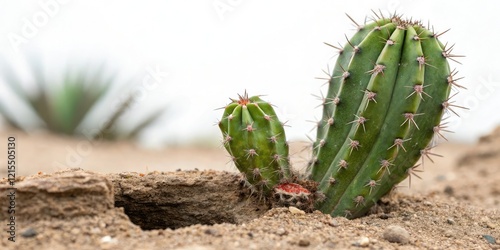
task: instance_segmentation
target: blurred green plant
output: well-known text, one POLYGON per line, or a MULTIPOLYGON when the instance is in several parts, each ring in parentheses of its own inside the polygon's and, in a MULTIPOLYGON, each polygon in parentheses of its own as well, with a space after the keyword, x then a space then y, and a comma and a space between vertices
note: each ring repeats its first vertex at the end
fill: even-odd
MULTIPOLYGON (((110 89, 115 83, 116 72, 106 72, 106 67, 87 68, 81 67, 73 69, 67 68, 60 79, 48 79, 44 74, 40 61, 32 58, 28 64, 32 73, 36 90, 32 93, 26 89, 20 76, 16 74, 12 66, 5 62, 1 62, 3 69, 0 73, 8 87, 20 100, 26 104, 43 123, 43 127, 51 132, 69 135, 83 135, 78 128, 96 105, 110 96, 110 89)), ((146 128, 158 120, 164 112, 166 108, 161 108, 151 113, 144 119, 128 130, 116 129, 121 117, 125 114, 134 103, 134 92, 130 92, 108 118, 100 119, 101 123, 86 125, 100 130, 91 136, 95 139, 105 139, 109 140, 124 139, 135 139, 146 128), (106 122, 102 126, 102 120, 106 122)), ((17 129, 26 130, 27 125, 15 118, 16 107, 6 104, 6 100, 0 99, 0 113, 4 118, 8 125, 17 129)))

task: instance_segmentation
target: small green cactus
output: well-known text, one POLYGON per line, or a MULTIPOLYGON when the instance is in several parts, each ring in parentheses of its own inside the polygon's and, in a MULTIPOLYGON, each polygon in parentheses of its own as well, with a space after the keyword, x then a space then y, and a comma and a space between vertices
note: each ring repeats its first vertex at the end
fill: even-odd
POLYGON ((398 15, 387 18, 382 17, 371 23, 358 27, 358 31, 339 52, 337 63, 329 82, 329 91, 323 102, 323 118, 318 125, 317 139, 314 144, 313 157, 309 166, 310 178, 320 183, 319 188, 325 195, 326 199, 317 205, 318 209, 334 216, 359 217, 366 213, 370 207, 397 184, 416 171, 416 163, 422 155, 430 156, 432 137, 444 127, 440 123, 444 111, 450 108, 449 97, 455 72, 451 72, 447 59, 454 56, 438 39, 438 35, 427 29, 419 22, 404 20, 398 15))
POLYGON ((238 100, 231 99, 231 103, 225 107, 224 113, 219 125, 224 137, 223 142, 224 146, 231 156, 238 170, 243 173, 247 180, 256 190, 260 191, 265 195, 269 195, 275 185, 289 178, 290 176, 288 149, 285 132, 282 124, 279 120, 274 110, 270 104, 264 101, 258 96, 248 97, 247 92, 243 96, 239 96, 238 100))

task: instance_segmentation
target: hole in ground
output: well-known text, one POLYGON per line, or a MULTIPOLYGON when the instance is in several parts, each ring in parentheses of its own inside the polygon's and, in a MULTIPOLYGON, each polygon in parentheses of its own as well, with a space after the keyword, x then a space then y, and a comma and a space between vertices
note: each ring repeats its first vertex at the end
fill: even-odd
POLYGON ((235 173, 212 171, 202 171, 154 172, 142 176, 136 173, 124 173, 112 176, 112 180, 114 184, 115 202, 115 207, 123 207, 130 220, 144 230, 161 229, 171 228, 175 229, 196 224, 212 225, 219 223, 229 223, 238 224, 258 217, 269 209, 266 205, 249 196, 247 190, 242 186, 240 176, 235 173))

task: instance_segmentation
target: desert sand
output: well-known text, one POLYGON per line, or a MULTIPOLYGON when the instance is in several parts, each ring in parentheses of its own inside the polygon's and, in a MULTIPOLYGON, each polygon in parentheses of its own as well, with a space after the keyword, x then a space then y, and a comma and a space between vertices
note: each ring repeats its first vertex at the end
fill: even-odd
MULTIPOLYGON (((310 213, 287 208, 269 208, 254 197, 250 197, 241 184, 239 176, 222 148, 199 147, 152 150, 141 149, 128 142, 96 142, 92 144, 86 140, 41 133, 28 135, 16 131, 0 132, 0 138, 7 140, 8 135, 15 135, 17 143, 18 168, 16 183, 16 242, 9 241, 7 230, 1 230, 0 245, 4 249, 246 249, 500 249, 500 179, 500 128, 473 145, 442 143, 434 152, 443 156, 424 161, 424 172, 418 174, 422 179, 413 178, 410 188, 407 180, 402 182, 395 192, 381 200, 367 216, 353 220, 321 214, 317 211, 310 213)), ((303 170, 308 153, 300 150, 307 144, 292 143, 294 168, 303 170)), ((0 199, 1 221, 8 223, 8 199, 0 199)), ((2 171, 0 189, 6 196, 9 189, 6 171, 2 171)), ((7 169, 6 161, 2 161, 2 169, 7 169)), ((6 152, 6 144, 2 143, 2 152, 6 152)))

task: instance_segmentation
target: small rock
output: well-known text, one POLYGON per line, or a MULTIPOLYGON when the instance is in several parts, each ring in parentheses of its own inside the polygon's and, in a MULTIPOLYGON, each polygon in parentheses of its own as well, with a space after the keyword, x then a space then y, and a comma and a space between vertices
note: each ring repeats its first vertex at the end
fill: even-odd
POLYGON ((455 224, 455 220, 454 222, 453 218, 448 218, 447 221, 448 224, 453 225, 455 224))
POLYGON ((106 236, 105 236, 100 239, 101 243, 105 243, 114 244, 118 243, 118 240, 117 239, 112 237, 108 235, 106 236))
POLYGON ((432 203, 428 201, 424 201, 423 204, 427 206, 432 206, 433 204, 432 203))
POLYGON ((310 242, 308 240, 304 239, 300 239, 298 243, 298 245, 302 247, 306 247, 310 245, 310 242))
POLYGON ((329 226, 336 227, 340 226, 339 222, 335 219, 331 218, 333 219, 328 220, 327 223, 329 226))
POLYGON ((21 233, 21 236, 26 238, 30 238, 35 236, 39 233, 34 229, 32 228, 28 228, 28 229, 21 233))
POLYGON ((390 216, 389 215, 384 213, 385 214, 381 214, 379 217, 380 219, 384 219, 384 220, 389 218, 390 216))
POLYGON ((218 231, 212 228, 209 228, 205 230, 204 233, 208 235, 214 235, 214 236, 218 235, 218 231))
POLYGON ((70 231, 70 233, 75 235, 80 234, 81 230, 77 228, 72 228, 70 231))
POLYGON ((364 236, 360 238, 353 243, 354 246, 363 247, 367 247, 370 243, 370 239, 367 237, 364 236))
POLYGON ((304 211, 292 206, 291 207, 290 205, 289 210, 292 214, 301 214, 301 215, 305 214, 305 211, 304 211))
POLYGON ((405 221, 409 221, 413 218, 409 215, 403 215, 402 220, 405 221))
POLYGON ((317 222, 319 223, 315 223, 314 227, 317 229, 322 229, 324 227, 323 223, 317 222))
POLYGON ((287 231, 283 228, 277 228, 275 233, 280 236, 286 235, 287 233, 287 231))
POLYGON ((486 225, 488 228, 495 229, 496 227, 496 225, 489 221, 487 223, 486 221, 486 225))
POLYGON ((485 216, 486 217, 484 217, 480 220, 487 225, 485 226, 492 229, 496 229, 494 228, 496 227, 494 223, 493 224, 489 218, 485 216))
POLYGON ((446 186, 444 189, 444 193, 451 196, 454 194, 454 189, 450 186, 446 186))
POLYGON ((409 242, 409 234, 407 230, 399 226, 395 225, 389 225, 385 230, 383 234, 383 238, 388 241, 391 242, 397 243, 406 244, 409 242))
POLYGON ((487 242, 491 244, 496 244, 496 239, 490 235, 482 235, 484 239, 486 239, 487 242))

